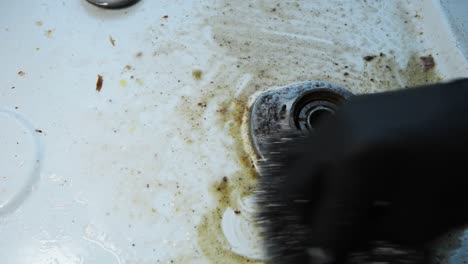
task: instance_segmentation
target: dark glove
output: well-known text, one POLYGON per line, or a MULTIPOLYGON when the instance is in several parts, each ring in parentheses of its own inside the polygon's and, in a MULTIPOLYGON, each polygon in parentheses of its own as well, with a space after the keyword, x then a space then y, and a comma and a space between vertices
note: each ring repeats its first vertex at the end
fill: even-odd
MULTIPOLYGON (((448 83, 377 94, 356 96, 339 110, 333 119, 329 120, 307 138, 285 135, 271 141, 271 154, 262 165, 264 173, 260 183, 260 218, 271 221, 265 229, 270 240, 266 243, 275 263, 343 263, 350 258, 350 253, 385 245, 417 252, 425 252, 427 243, 449 230, 468 223, 468 79, 448 83)), ((422 263, 428 260, 425 255, 409 253, 406 257, 409 263, 422 263)))

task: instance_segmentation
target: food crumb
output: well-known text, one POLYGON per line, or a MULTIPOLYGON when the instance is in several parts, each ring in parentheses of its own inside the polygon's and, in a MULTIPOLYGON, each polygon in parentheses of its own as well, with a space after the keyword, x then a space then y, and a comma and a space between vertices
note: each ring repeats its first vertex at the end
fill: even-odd
POLYGON ((206 107, 207 105, 207 104, 203 102, 199 102, 197 105, 201 107, 206 107))
POLYGON ((124 69, 130 71, 128 70, 132 70, 132 66, 130 65, 126 65, 124 68, 124 69))
POLYGON ((126 87, 127 85, 127 81, 123 79, 121 79, 120 82, 119 81, 121 87, 126 87))
POLYGON ((196 80, 201 80, 202 76, 202 71, 200 70, 193 70, 192 73, 193 78, 196 80))
POLYGON ((42 21, 37 21, 36 20, 35 25, 40 27, 41 25, 42 27, 43 23, 42 21))
POLYGON ((138 52, 135 56, 137 58, 141 58, 143 54, 142 52, 138 52))
POLYGON ((36 129, 35 132, 39 133, 43 133, 43 131, 39 129, 36 129))
POLYGON ((237 214, 241 214, 241 211, 237 210, 235 210, 234 213, 237 214))
POLYGON ((44 33, 46 37, 51 38, 52 38, 53 34, 55 30, 49 29, 50 30, 46 30, 44 33))
POLYGON ((18 74, 20 76, 24 76, 26 73, 23 71, 19 71, 18 74))
POLYGON ((375 58, 377 57, 374 55, 369 55, 362 58, 364 59, 364 60, 369 62, 370 61, 371 61, 375 58))
POLYGON ((348 72, 344 72, 344 76, 349 76, 349 73, 348 72))
POLYGON ((101 91, 103 83, 103 77, 100 75, 98 75, 98 78, 96 84, 96 91, 99 92, 101 91))
POLYGON ((113 38, 110 34, 109 36, 109 40, 112 46, 115 46, 115 39, 113 39, 113 38))
POLYGON ((424 72, 426 72, 430 70, 435 67, 435 62, 433 57, 431 56, 433 55, 429 55, 425 56, 421 56, 420 58, 423 68, 424 72))
POLYGON ((163 19, 168 19, 168 17, 170 16, 167 15, 163 16, 163 19))

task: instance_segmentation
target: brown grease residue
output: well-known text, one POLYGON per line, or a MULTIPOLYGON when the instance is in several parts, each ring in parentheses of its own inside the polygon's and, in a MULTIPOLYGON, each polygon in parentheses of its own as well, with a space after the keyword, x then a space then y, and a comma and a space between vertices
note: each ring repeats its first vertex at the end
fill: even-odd
MULTIPOLYGON (((214 113, 218 116, 218 124, 235 142, 227 148, 234 153, 239 169, 232 175, 220 175, 219 180, 213 183, 210 192, 216 199, 216 206, 204 216, 197 228, 199 245, 203 254, 211 263, 248 263, 254 261, 232 253, 221 229, 221 221, 224 211, 229 207, 238 212, 237 198, 252 194, 256 184, 257 174, 253 164, 253 154, 243 146, 249 145, 248 132, 249 99, 252 94, 270 87, 276 87, 309 80, 321 80, 337 83, 357 94, 378 92, 432 83, 440 80, 435 67, 425 70, 420 58, 422 55, 420 50, 412 48, 412 56, 402 55, 389 49, 385 43, 391 43, 395 36, 387 35, 378 46, 384 47, 381 52, 369 53, 354 46, 354 42, 333 42, 338 44, 330 45, 307 38, 317 32, 312 29, 298 28, 288 22, 297 20, 314 25, 314 16, 303 17, 304 12, 310 12, 317 16, 329 16, 334 23, 324 25, 328 36, 339 36, 352 29, 354 36, 360 37, 358 20, 347 20, 347 10, 316 10, 314 5, 297 6, 293 8, 280 8, 272 3, 265 4, 264 2, 246 3, 240 2, 233 5, 226 1, 220 1, 217 12, 222 15, 211 17, 207 22, 212 29, 213 38, 218 46, 232 61, 225 63, 214 73, 207 69, 213 79, 199 82, 200 88, 203 92, 201 96, 193 99, 183 98, 193 105, 201 102, 217 106, 214 113), (288 19, 282 20, 272 20, 267 17, 258 16, 262 12, 272 13, 288 19), (285 35, 271 33, 295 33, 306 38, 292 38, 285 35), (348 29, 343 29, 338 25, 345 25, 348 29)), ((186 114, 193 128, 199 128, 205 114, 214 114, 203 107, 198 107, 186 114)), ((402 13, 401 20, 409 21, 411 17, 402 13)), ((414 40, 416 35, 408 31, 407 37, 414 40)), ((181 109, 187 112, 185 104, 181 109)), ((368 4, 362 4, 365 9, 368 4)), ((377 3, 369 5, 381 5, 377 3)), ((194 79, 198 79, 193 73, 194 79)))
POLYGON ((223 176, 219 181, 214 183, 210 189, 210 193, 216 198, 217 206, 211 211, 203 217, 202 221, 197 229, 198 233, 198 241, 201 249, 206 257, 214 263, 246 263, 262 263, 262 262, 246 258, 231 251, 221 228, 221 222, 223 214, 228 207, 232 208, 237 214, 241 213, 238 208, 237 201, 241 198, 253 193, 256 183, 257 174, 250 156, 245 150, 242 143, 242 127, 248 124, 243 122, 249 111, 247 104, 248 96, 242 95, 220 103, 217 112, 219 125, 222 126, 228 125, 228 133, 236 142, 233 146, 233 150, 236 154, 239 165, 239 171, 233 175, 227 176, 223 176))

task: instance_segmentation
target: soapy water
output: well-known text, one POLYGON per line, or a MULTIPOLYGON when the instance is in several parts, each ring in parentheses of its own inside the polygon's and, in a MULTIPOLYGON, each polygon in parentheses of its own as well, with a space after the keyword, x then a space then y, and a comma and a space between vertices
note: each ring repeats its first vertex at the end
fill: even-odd
MULTIPOLYGON (((24 171, 24 179, 22 183, 12 184, 16 190, 9 190, 10 195, 0 202, 0 217, 3 217, 14 212, 27 198, 34 189, 40 179, 41 163, 43 152, 40 137, 36 134, 38 133, 32 124, 27 118, 16 112, 4 108, 0 108, 0 117, 4 118, 3 122, 11 124, 11 120, 20 128, 15 132, 26 134, 31 139, 33 147, 32 145, 30 148, 32 152, 32 158, 20 162, 19 167, 23 167, 25 164, 30 167, 24 171)), ((16 141, 15 138, 22 135, 11 135, 10 130, 15 127, 12 125, 8 126, 4 124, 2 125, 0 120, 0 126, 3 129, 0 135, 2 141, 16 141)), ((13 182, 16 178, 22 176, 15 173, 11 175, 6 175, 3 177, 7 179, 6 187, 10 187, 8 184, 9 180, 13 182)))
POLYGON ((266 260, 266 256, 262 246, 262 242, 259 234, 259 230, 255 223, 256 205, 254 196, 242 197, 238 203, 238 209, 236 210, 230 207, 225 210, 222 220, 221 225, 223 233, 230 245, 232 251, 240 255, 256 260, 266 260))

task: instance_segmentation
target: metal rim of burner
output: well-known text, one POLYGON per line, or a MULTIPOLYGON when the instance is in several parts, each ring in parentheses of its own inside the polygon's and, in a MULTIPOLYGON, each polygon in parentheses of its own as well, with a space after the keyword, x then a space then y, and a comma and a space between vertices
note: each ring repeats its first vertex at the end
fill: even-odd
POLYGON ((116 9, 128 7, 137 3, 140 0, 85 0, 88 2, 96 6, 103 8, 112 9, 116 9))
POLYGON ((268 151, 268 143, 277 136, 282 136, 286 137, 295 133, 311 133, 316 127, 315 121, 325 115, 335 113, 341 103, 349 99, 353 94, 343 87, 333 83, 321 81, 305 81, 307 82, 297 83, 264 92, 257 97, 252 106, 249 121, 249 128, 252 145, 259 158, 263 158, 263 155, 268 151))
POLYGON ((293 126, 302 131, 312 131, 318 127, 324 121, 329 118, 330 115, 334 115, 341 104, 349 98, 352 94, 344 88, 340 86, 335 86, 332 88, 319 88, 307 90, 300 95, 293 104, 291 112, 292 116, 291 120, 293 126))

